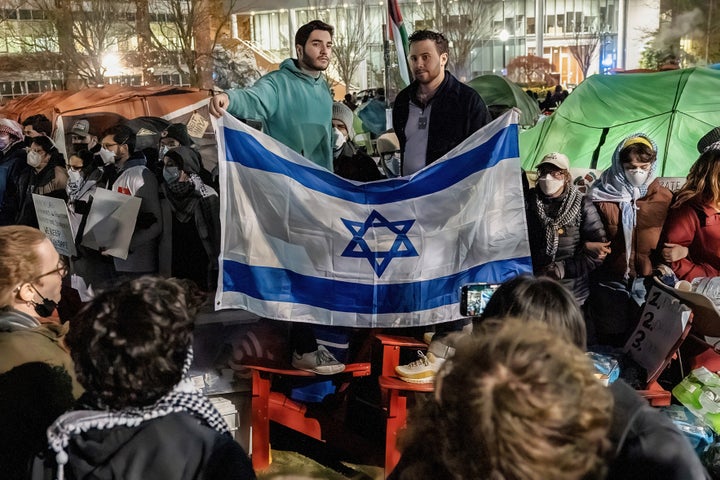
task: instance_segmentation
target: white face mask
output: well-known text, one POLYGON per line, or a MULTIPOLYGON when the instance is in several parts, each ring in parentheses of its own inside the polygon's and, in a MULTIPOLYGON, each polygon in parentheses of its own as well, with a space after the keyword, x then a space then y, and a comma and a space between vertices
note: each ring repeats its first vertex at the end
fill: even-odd
POLYGON ((42 162, 42 156, 37 152, 31 150, 27 154, 27 164, 33 168, 37 168, 42 162))
POLYGON ((104 148, 100 148, 99 154, 103 161, 105 165, 111 164, 115 162, 115 154, 112 152, 104 148))
POLYGON ((559 192, 561 188, 563 188, 565 181, 564 179, 557 179, 552 176, 553 175, 547 174, 545 176, 538 179, 537 183, 542 192, 547 196, 551 196, 559 192))
POLYGON ((68 185, 72 184, 74 185, 79 184, 82 180, 82 176, 80 171, 76 171, 71 169, 67 171, 68 175, 68 185))
POLYGON ((333 150, 337 150, 341 148, 344 144, 346 140, 344 134, 337 128, 333 127, 332 131, 333 149, 333 150))
POLYGON ((648 178, 649 174, 649 170, 646 170, 638 168, 632 169, 625 169, 625 175, 631 185, 638 187, 644 185, 648 178))
POLYGON ((159 150, 159 159, 162 160, 165 155, 170 149, 167 145, 161 145, 160 149, 159 150))

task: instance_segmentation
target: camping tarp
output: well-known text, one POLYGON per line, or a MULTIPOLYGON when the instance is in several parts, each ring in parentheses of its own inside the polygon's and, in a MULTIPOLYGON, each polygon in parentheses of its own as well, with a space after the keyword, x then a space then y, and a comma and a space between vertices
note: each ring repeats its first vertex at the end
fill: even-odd
POLYGON ((610 166, 612 153, 623 138, 637 132, 645 133, 658 144, 658 176, 673 177, 685 177, 690 167, 699 156, 696 146, 699 139, 712 128, 720 125, 720 71, 702 67, 654 73, 643 73, 606 76, 594 75, 582 82, 551 116, 520 134, 520 150, 523 168, 533 170, 545 154, 555 151, 563 152, 570 158, 572 167, 580 168, 605 169, 610 166))
POLYGON ((469 86, 479 93, 483 100, 491 111, 496 107, 517 107, 521 110, 519 124, 524 127, 531 127, 535 124, 541 112, 540 111, 537 100, 529 96, 520 86, 503 76, 489 74, 479 76, 467 82, 469 86))
POLYGON ((209 100, 208 92, 192 88, 169 86, 137 87, 114 85, 107 85, 99 88, 89 88, 73 92, 65 91, 54 91, 36 95, 17 98, 0 107, 0 115, 20 121, 34 114, 42 113, 53 121, 54 129, 53 137, 59 149, 63 152, 67 152, 66 145, 70 140, 70 131, 74 122, 80 119, 89 119, 91 126, 91 132, 99 135, 102 130, 119 121, 130 120, 142 117, 157 117, 172 123, 187 123, 194 112, 209 121, 204 138, 195 140, 200 149, 205 167, 210 170, 217 164, 215 149, 206 147, 214 145, 214 134, 211 129, 207 107, 209 100))

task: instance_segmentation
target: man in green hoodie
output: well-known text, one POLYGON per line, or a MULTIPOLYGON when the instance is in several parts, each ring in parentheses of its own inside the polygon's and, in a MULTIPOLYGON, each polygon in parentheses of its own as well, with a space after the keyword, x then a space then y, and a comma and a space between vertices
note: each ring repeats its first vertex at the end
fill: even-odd
POLYGON ((233 89, 214 95, 209 106, 210 113, 218 117, 226 110, 238 118, 261 121, 264 132, 316 163, 332 171, 333 159, 331 144, 331 116, 333 100, 327 82, 322 74, 329 66, 332 50, 333 27, 319 20, 314 20, 298 28, 295 38, 296 59, 289 58, 281 62, 280 69, 264 75, 251 87, 244 89, 233 89))

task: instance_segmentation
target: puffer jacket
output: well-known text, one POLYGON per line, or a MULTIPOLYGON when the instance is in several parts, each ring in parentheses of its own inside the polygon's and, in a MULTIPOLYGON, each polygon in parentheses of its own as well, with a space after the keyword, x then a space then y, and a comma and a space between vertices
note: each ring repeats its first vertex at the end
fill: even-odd
MULTIPOLYGON (((630 278, 650 276, 654 267, 650 256, 658 243, 672 197, 672 193, 655 179, 648 187, 647 194, 636 202, 637 210, 637 223, 633 233, 632 248, 629 265, 630 269, 630 278)), ((599 279, 616 280, 622 280, 625 272, 626 262, 626 251, 619 204, 615 202, 595 202, 608 234, 608 238, 611 242, 611 251, 602 265, 597 271, 599 279)))

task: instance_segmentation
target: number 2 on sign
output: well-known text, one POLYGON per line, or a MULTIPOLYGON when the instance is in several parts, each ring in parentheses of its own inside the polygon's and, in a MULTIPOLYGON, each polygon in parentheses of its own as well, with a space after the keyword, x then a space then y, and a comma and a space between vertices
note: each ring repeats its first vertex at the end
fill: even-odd
MULTIPOLYGON (((654 327, 653 321, 655 317, 654 313, 650 311, 645 311, 641 319, 641 323, 642 329, 637 330, 635 334, 631 347, 638 351, 642 351, 642 344, 647 336, 647 332, 652 332, 654 327)), ((655 306, 657 304, 652 304, 655 306)))

